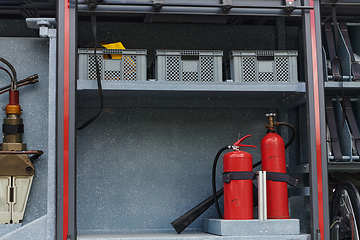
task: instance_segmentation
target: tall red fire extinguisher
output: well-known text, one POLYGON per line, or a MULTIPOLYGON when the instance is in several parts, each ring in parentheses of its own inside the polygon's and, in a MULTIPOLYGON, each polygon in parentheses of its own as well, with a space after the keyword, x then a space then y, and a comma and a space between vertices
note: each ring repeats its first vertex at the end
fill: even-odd
POLYGON ((274 118, 277 114, 271 113, 266 115, 268 118, 268 124, 264 126, 269 130, 261 142, 261 153, 262 171, 266 171, 267 179, 266 183, 267 187, 267 219, 289 219, 288 195, 287 184, 288 183, 295 185, 297 180, 293 179, 286 174, 286 167, 285 148, 291 144, 293 140, 295 131, 294 127, 290 124, 281 122, 274 122, 274 118), (288 142, 286 147, 283 140, 275 131, 275 127, 281 125, 285 125, 293 129, 293 138, 288 142))
MULTIPOLYGON (((215 178, 216 164, 219 156, 223 150, 230 149, 232 148, 234 151, 225 154, 223 158, 223 173, 222 177, 224 188, 224 219, 237 220, 253 219, 253 181, 254 175, 253 171, 252 158, 251 154, 242 150, 243 147, 252 147, 256 148, 256 146, 242 144, 243 140, 251 136, 252 135, 247 135, 236 142, 231 146, 226 146, 219 151, 214 161, 213 172, 213 190, 216 194, 215 178)), ((215 203, 220 219, 222 217, 217 200, 216 198, 215 203)))

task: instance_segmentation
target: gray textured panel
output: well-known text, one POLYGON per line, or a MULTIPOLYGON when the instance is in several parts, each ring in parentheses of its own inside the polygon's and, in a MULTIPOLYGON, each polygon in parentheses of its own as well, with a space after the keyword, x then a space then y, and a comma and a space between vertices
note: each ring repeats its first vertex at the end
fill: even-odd
POLYGON ((11 232, 5 235, 0 238, 2 240, 12 240, 19 239, 34 240, 41 240, 50 239, 46 237, 47 235, 48 220, 47 216, 43 216, 39 218, 26 225, 11 232))
POLYGON ((2 236, 19 228, 23 225, 21 224, 7 224, 3 226, 1 226, 0 231, 0 236, 2 236))
POLYGON ((278 236, 280 235, 264 236, 218 236, 211 234, 200 232, 185 232, 180 234, 174 233, 163 233, 141 234, 112 234, 90 235, 79 235, 77 239, 80 240, 174 240, 178 239, 197 240, 211 240, 215 239, 228 240, 264 240, 268 239, 277 240, 309 240, 311 239, 309 234, 293 235, 284 235, 278 236))
POLYGON ((255 219, 251 220, 235 220, 213 219, 204 219, 203 224, 203 231, 213 234, 224 236, 257 236, 280 235, 279 238, 281 238, 281 235, 295 235, 300 234, 300 225, 298 219, 279 219, 259 220, 255 219))
MULTIPOLYGON (((32 38, 0 38, 0 56, 9 61, 14 67, 17 73, 18 80, 20 80, 34 74, 39 74, 39 80, 38 84, 26 86, 19 88, 20 96, 20 104, 23 111, 22 116, 24 121, 25 129, 23 140, 29 150, 43 150, 44 154, 34 162, 35 170, 35 174, 24 217, 23 224, 27 224, 36 219, 46 214, 47 206, 47 183, 48 167, 47 163, 48 155, 47 151, 48 143, 48 77, 49 79, 48 39, 32 38)), ((0 71, 1 87, 10 84, 10 80, 8 75, 4 71, 0 71)), ((3 109, 8 103, 8 93, 0 95, 0 105, 3 109)), ((0 118, 4 118, 6 114, 2 111, 0 114, 0 118)))
MULTIPOLYGON (((97 120, 86 128, 77 132, 77 225, 79 234, 102 233, 174 231, 170 223, 212 194, 211 185, 211 171, 214 158, 218 150, 224 146, 234 143, 238 138, 250 134, 254 135, 243 143, 259 146, 262 138, 266 133, 264 126, 267 121, 265 115, 270 109, 216 109, 166 108, 106 108, 97 120)), ((95 113, 97 109, 78 108, 78 124, 83 122, 95 113)), ((214 205, 188 228, 193 229, 201 229, 201 218, 206 217, 210 218, 216 216, 214 205)), ((260 149, 250 148, 246 150, 252 154, 256 162, 260 160, 260 149)), ((219 162, 218 171, 218 188, 221 188, 221 176, 222 166, 219 162)))

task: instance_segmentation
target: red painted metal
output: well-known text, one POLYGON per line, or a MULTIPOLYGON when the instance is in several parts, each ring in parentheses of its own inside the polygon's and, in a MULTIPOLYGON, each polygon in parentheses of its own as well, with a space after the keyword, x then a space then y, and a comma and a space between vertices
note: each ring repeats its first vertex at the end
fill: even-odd
POLYGON ((19 91, 17 90, 10 90, 9 93, 9 104, 12 105, 19 105, 19 91))
MULTIPOLYGON (((268 132, 264 137, 261 142, 261 151, 262 171, 271 172, 286 173, 286 167, 285 148, 283 139, 275 132, 268 132)), ((267 215, 268 219, 288 219, 290 218, 289 214, 288 199, 287 183, 278 181, 266 180, 267 190, 267 215)))
MULTIPOLYGON (((228 183, 224 183, 224 219, 233 220, 240 220, 253 219, 253 180, 232 180, 228 183)), ((246 152, 239 149, 228 153, 224 155, 223 160, 223 172, 245 172, 243 171, 251 172, 253 171, 252 164, 252 155, 246 152)), ((242 145, 240 142, 251 135, 248 135, 236 142, 233 146, 250 147, 256 147, 254 146, 246 145, 242 145)))
MULTIPOLYGON (((321 239, 324 239, 324 219, 323 188, 322 165, 321 137, 320 111, 319 94, 318 64, 320 56, 317 56, 317 41, 316 30, 315 9, 310 10, 310 21, 311 41, 313 72, 314 105, 315 124, 315 128, 316 160, 317 171, 318 199, 319 223, 319 227, 321 239)), ((310 6, 314 7, 314 0, 310 0, 310 6)))
POLYGON ((63 144, 63 240, 67 240, 69 225, 68 227, 69 221, 69 96, 69 61, 70 63, 69 55, 70 47, 69 49, 70 41, 70 36, 69 38, 70 30, 69 20, 70 15, 69 2, 68 0, 64 0, 64 70, 63 68, 64 74, 63 84, 64 90, 64 100, 63 107, 64 105, 63 120, 63 137, 64 135, 63 144))

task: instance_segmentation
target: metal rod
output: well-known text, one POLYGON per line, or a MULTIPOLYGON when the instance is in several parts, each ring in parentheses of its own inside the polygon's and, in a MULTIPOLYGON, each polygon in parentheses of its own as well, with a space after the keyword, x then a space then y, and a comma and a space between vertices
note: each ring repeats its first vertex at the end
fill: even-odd
POLYGON ((266 220, 267 218, 267 201, 266 182, 266 171, 259 171, 257 172, 258 190, 258 219, 261 220, 266 220))
MULTIPOLYGON (((221 4, 199 4, 179 3, 163 3, 162 6, 175 7, 195 7, 204 8, 208 7, 211 8, 221 8, 224 6, 221 4)), ((111 1, 107 1, 105 2, 100 2, 99 1, 98 6, 105 5, 120 5, 139 6, 153 6, 153 4, 151 3, 126 2, 111 1)), ((284 9, 287 7, 280 5, 276 6, 262 5, 232 5, 231 8, 248 8, 275 9, 284 9)), ((311 6, 294 6, 294 9, 313 9, 313 7, 311 6)), ((78 4, 81 5, 86 5, 86 1, 82 0, 80 0, 78 4)))
POLYGON ((297 9, 290 15, 285 13, 284 9, 249 9, 251 8, 235 9, 231 10, 230 13, 223 12, 221 8, 202 8, 180 7, 175 8, 173 7, 164 6, 160 12, 155 12, 152 6, 130 6, 122 5, 124 6, 116 5, 100 5, 94 10, 89 10, 88 6, 84 4, 78 6, 78 11, 82 13, 96 12, 97 13, 113 13, 111 14, 120 13, 145 13, 168 14, 185 14, 189 15, 193 14, 202 15, 207 15, 211 14, 218 15, 252 15, 261 16, 259 15, 268 16, 282 16, 301 17, 301 10, 297 9))
MULTIPOLYGON (((353 78, 353 76, 342 76, 343 80, 352 80, 353 78)), ((334 78, 332 77, 334 76, 331 75, 327 76, 328 81, 329 80, 332 80, 334 78)))
POLYGON ((321 5, 329 5, 344 6, 360 6, 360 3, 359 2, 343 3, 335 2, 337 3, 331 2, 321 2, 321 5))

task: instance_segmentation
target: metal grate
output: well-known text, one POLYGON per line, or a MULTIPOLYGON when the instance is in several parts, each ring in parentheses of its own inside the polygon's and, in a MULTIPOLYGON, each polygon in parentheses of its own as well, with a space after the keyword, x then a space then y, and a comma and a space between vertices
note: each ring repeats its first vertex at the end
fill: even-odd
POLYGON ((182 50, 180 51, 181 55, 199 55, 200 53, 200 51, 198 50, 182 50))
POLYGON ((201 81, 204 82, 214 82, 214 58, 212 57, 200 57, 200 61, 201 81))
POLYGON ((137 78, 137 73, 136 68, 137 64, 137 57, 138 56, 134 55, 123 56, 123 80, 130 81, 135 81, 137 78))
POLYGON ((103 68, 104 74, 104 80, 120 80, 121 72, 121 70, 120 61, 116 62, 115 61, 116 65, 114 68, 114 64, 110 64, 111 62, 107 60, 108 61, 104 61, 104 70, 103 68))
POLYGON ((156 56, 154 64, 155 74, 155 78, 157 81, 186 82, 222 82, 222 60, 223 52, 220 50, 156 50, 156 56))
MULTIPOLYGON (((96 80, 97 79, 96 74, 96 68, 95 59, 94 55, 90 55, 89 57, 88 70, 88 79, 92 80, 96 80)), ((100 75, 101 75, 102 63, 102 57, 101 55, 97 55, 98 64, 99 64, 100 75)))
POLYGON ((236 82, 250 82, 289 83, 298 81, 297 66, 297 51, 293 50, 260 51, 242 50, 235 50, 230 53, 230 64, 228 65, 230 68, 231 78, 236 82))
MULTIPOLYGON (((96 54, 96 58, 98 61, 101 80, 113 81, 133 81, 146 80, 146 57, 147 51, 142 49, 97 49, 96 54)), ((78 49, 79 57, 79 79, 96 80, 96 67, 95 62, 94 49, 78 49)))
POLYGON ((193 67, 190 69, 185 66, 184 67, 185 63, 184 61, 181 62, 182 68, 182 80, 188 82, 194 82, 198 81, 199 77, 198 68, 198 61, 192 61, 193 67))
POLYGON ((243 71, 243 76, 244 82, 256 82, 256 72, 255 61, 255 57, 245 57, 242 59, 243 71))
POLYGON ((166 79, 169 81, 180 81, 180 56, 170 56, 166 58, 166 79))
POLYGON ((287 57, 275 57, 276 71, 276 78, 278 82, 288 82, 289 80, 289 70, 288 72, 289 66, 289 58, 287 57))
POLYGON ((270 65, 267 70, 265 70, 261 68, 261 64, 264 64, 264 62, 258 61, 257 62, 258 72, 258 76, 259 82, 273 82, 275 81, 274 76, 274 62, 268 62, 270 61, 265 62, 268 65, 270 65))

